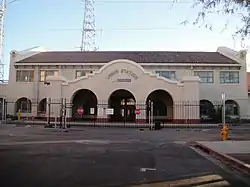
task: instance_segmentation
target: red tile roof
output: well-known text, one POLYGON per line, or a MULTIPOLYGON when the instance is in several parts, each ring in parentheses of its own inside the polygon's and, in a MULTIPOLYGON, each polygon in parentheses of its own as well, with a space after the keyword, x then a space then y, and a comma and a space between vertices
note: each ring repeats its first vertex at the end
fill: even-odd
POLYGON ((216 63, 225 64, 237 64, 237 62, 217 52, 187 52, 165 51, 133 51, 98 51, 92 52, 70 51, 61 52, 42 52, 38 54, 22 60, 18 63, 104 63, 119 59, 128 59, 134 61, 138 63, 211 63, 218 64, 216 63))

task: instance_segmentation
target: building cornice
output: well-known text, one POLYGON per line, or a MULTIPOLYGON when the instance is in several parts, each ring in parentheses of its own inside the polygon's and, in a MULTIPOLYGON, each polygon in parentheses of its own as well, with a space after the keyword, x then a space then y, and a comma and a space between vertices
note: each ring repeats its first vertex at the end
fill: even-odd
MULTIPOLYGON (((241 67, 241 64, 218 64, 200 63, 163 63, 137 63, 140 65, 145 67, 146 66, 174 66, 178 67, 182 66, 195 67, 193 66, 211 67, 241 67)), ((19 62, 14 64, 16 66, 76 66, 80 65, 85 66, 102 66, 108 63, 21 63, 19 62)))

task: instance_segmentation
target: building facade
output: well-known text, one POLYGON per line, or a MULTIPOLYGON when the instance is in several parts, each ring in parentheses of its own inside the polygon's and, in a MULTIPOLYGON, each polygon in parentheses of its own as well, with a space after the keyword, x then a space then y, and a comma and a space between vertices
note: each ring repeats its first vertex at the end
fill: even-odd
POLYGON ((152 113, 156 120, 168 122, 184 123, 187 119, 190 123, 197 123, 204 119, 211 119, 212 110, 221 105, 221 94, 226 93, 227 114, 233 116, 243 116, 248 115, 248 94, 245 51, 238 52, 225 47, 219 47, 217 52, 121 52, 51 52, 41 51, 40 47, 22 51, 11 51, 10 57, 9 83, 0 85, 0 93, 6 100, 7 114, 15 115, 19 110, 22 116, 39 118, 46 117, 49 112, 50 117, 59 117, 61 113, 61 100, 65 99, 68 104, 66 114, 68 118, 83 120, 105 120, 111 122, 121 122, 125 120, 131 122, 144 123, 148 121, 152 113))

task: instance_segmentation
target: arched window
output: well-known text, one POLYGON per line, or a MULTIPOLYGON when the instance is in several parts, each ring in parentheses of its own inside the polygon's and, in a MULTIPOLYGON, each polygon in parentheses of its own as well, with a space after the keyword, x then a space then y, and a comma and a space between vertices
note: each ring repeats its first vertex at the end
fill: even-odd
POLYGON ((31 102, 28 98, 22 97, 24 98, 19 98, 16 102, 16 112, 18 112, 20 110, 21 113, 31 113, 31 102))

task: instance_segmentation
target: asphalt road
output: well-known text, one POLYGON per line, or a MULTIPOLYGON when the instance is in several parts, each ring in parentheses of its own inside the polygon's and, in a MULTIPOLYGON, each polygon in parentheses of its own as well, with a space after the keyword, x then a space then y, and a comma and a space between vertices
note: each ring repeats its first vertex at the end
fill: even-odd
MULTIPOLYGON (((208 183, 212 183, 211 176, 216 176, 214 180, 218 182, 227 182, 232 186, 239 186, 243 187, 247 185, 234 176, 190 148, 188 143, 198 139, 217 139, 217 132, 212 131, 178 131, 171 129, 164 130, 156 132, 150 131, 137 131, 134 129, 80 129, 68 132, 60 132, 56 130, 37 128, 6 128, 0 130, 0 174, 1 178, 0 182, 0 186, 7 187, 18 187, 22 186, 31 187, 59 187, 114 186, 128 186, 134 184, 162 181, 173 181, 196 177, 203 177, 204 181, 199 184, 208 183)), ((191 185, 186 181, 186 186, 191 185)))

